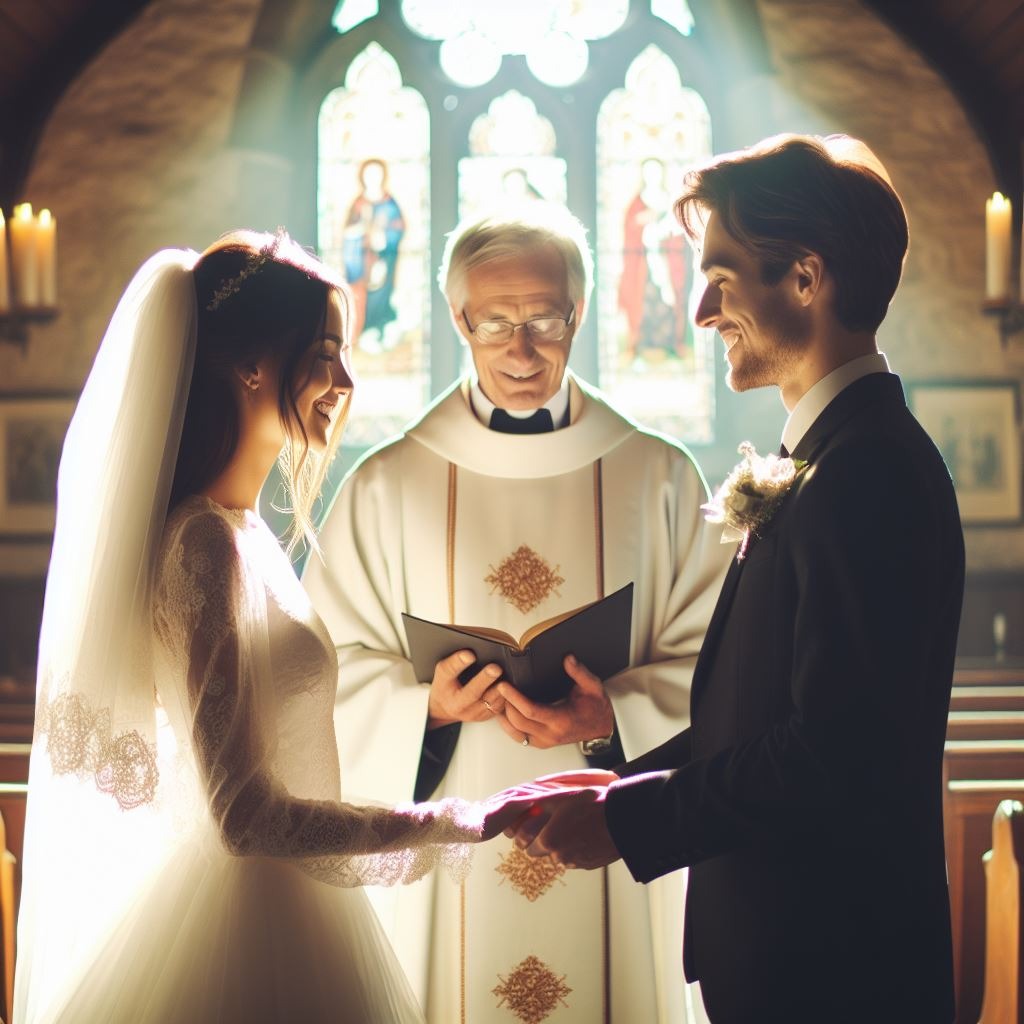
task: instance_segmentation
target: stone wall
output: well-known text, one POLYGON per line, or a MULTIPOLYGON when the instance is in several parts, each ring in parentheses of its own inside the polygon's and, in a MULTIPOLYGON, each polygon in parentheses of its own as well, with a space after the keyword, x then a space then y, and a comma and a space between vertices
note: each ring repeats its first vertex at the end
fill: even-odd
MULTIPOLYGON (((22 194, 38 207, 50 207, 58 217, 60 316, 56 321, 33 329, 25 347, 0 342, 0 390, 78 394, 116 301, 135 270, 153 251, 166 246, 202 246, 235 224, 238 199, 239 155, 226 146, 253 27, 261 0, 156 0, 81 73, 58 103, 44 131, 22 194)), ((47 544, 0 544, 0 576, 37 576, 46 572, 47 544)))
MULTIPOLYGON (((776 119, 791 130, 823 132, 843 131, 866 140, 885 164, 908 209, 912 241, 903 281, 879 336, 879 344, 904 380, 1014 378, 1024 377, 1024 337, 1004 352, 994 322, 979 312, 984 292, 984 201, 996 188, 985 150, 957 101, 939 75, 895 34, 855 0, 758 0, 765 33, 776 61, 777 74, 771 92, 777 102, 776 119)), ((968 569, 1024 569, 1024 528, 967 528, 968 569)))
POLYGON ((38 206, 50 206, 59 218, 60 252, 59 281, 62 316, 51 325, 34 331, 24 352, 0 345, 0 376, 6 388, 73 391, 80 389, 116 300, 135 269, 153 251, 168 245, 202 246, 230 225, 235 191, 234 163, 225 143, 231 124, 252 26, 260 5, 259 0, 156 0, 94 60, 60 100, 44 132, 22 193, 38 206))

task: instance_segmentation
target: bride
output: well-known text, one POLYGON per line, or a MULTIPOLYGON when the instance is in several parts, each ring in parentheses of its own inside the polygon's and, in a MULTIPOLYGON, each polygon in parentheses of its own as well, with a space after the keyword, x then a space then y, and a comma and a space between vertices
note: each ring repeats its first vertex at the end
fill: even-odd
POLYGON ((409 883, 441 863, 457 876, 466 867, 468 845, 498 833, 525 809, 514 802, 473 805, 454 800, 389 809, 343 804, 332 716, 337 667, 334 649, 272 533, 255 511, 260 488, 279 453, 294 515, 289 541, 315 544, 310 511, 338 441, 351 388, 347 292, 329 270, 287 237, 236 231, 201 254, 171 249, 152 257, 133 279, 113 316, 69 429, 60 466, 57 521, 40 640, 36 732, 31 761, 14 1017, 16 1022, 339 1022, 381 1024, 421 1020, 420 1011, 359 885, 409 883))

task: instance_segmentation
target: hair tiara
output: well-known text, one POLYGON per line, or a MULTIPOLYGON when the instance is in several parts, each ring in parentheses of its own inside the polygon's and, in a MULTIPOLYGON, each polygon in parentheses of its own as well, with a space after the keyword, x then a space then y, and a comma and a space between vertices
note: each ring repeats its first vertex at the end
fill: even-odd
POLYGON ((243 267, 237 275, 223 280, 206 306, 207 312, 214 312, 224 302, 239 291, 246 280, 259 272, 262 267, 276 256, 281 238, 280 232, 268 246, 263 247, 259 251, 249 254, 243 267))

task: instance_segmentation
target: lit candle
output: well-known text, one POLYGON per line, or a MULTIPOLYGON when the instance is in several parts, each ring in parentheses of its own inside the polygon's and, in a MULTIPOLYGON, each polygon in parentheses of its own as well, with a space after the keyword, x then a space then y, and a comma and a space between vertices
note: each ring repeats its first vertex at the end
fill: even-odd
POLYGON ((6 223, 1 209, 0 211, 0 315, 8 313, 10 306, 10 300, 8 280, 8 265, 6 233, 6 223))
POLYGON ((56 309, 56 220, 48 209, 43 209, 39 213, 36 224, 36 253, 38 273, 39 303, 45 309, 56 309))
POLYGON ((1009 200, 997 191, 986 203, 986 299, 992 301, 1006 301, 1009 297, 1010 289, 1012 208, 1009 200))
POLYGON ((38 270, 35 253, 35 222, 30 203, 24 203, 14 207, 14 216, 10 222, 11 254, 15 303, 22 308, 33 308, 38 306, 38 270))

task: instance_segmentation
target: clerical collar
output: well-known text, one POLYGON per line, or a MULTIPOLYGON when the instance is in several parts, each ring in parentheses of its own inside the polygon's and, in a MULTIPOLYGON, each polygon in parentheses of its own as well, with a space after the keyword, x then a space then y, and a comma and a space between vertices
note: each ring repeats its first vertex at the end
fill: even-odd
POLYGON ((870 374, 891 372, 884 353, 872 353, 853 359, 832 371, 812 386, 801 398, 791 412, 783 430, 782 441, 787 451, 793 452, 808 430, 822 412, 840 392, 860 378, 870 374))
MULTIPOLYGON (((541 407, 550 412, 555 431, 569 425, 570 419, 568 378, 564 377, 559 391, 541 407)), ((480 387, 478 378, 473 378, 470 388, 470 400, 473 411, 478 420, 487 427, 490 423, 492 414, 496 407, 486 396, 480 387)), ((534 414, 535 409, 527 410, 506 410, 510 417, 524 419, 534 414)))

